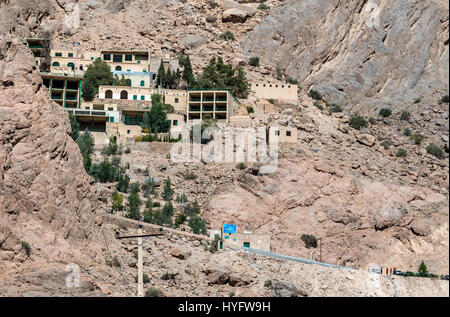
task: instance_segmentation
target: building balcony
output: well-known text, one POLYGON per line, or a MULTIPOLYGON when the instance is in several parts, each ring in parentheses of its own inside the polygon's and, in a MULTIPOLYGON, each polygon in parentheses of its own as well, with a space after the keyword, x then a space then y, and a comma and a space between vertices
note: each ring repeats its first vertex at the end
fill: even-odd
POLYGON ((201 100, 201 98, 200 97, 196 98, 197 97, 192 97, 188 100, 191 102, 200 102, 201 100))
POLYGON ((200 108, 196 108, 190 107, 189 110, 191 112, 200 112, 200 108))
POLYGON ((227 98, 225 97, 217 97, 216 100, 216 102, 227 102, 227 98))
POLYGON ((227 110, 227 108, 225 107, 216 107, 216 111, 219 112, 226 112, 227 110))

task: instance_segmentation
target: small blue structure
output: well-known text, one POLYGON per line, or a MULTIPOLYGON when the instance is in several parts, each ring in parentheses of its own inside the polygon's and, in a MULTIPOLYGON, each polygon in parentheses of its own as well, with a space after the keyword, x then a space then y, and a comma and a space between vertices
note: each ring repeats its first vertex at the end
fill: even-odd
POLYGON ((223 227, 223 232, 225 233, 232 234, 236 234, 237 232, 237 225, 228 224, 224 224, 223 227))

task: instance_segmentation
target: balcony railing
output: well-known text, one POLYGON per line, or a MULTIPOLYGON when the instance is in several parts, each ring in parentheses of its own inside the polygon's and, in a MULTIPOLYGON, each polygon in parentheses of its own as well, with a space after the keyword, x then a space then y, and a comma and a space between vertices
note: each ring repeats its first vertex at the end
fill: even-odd
POLYGON ((200 112, 200 108, 196 108, 190 107, 189 111, 194 112, 200 112))
POLYGON ((203 100, 203 102, 208 101, 213 102, 214 101, 214 97, 204 97, 203 100))
POLYGON ((191 102, 200 102, 201 100, 201 98, 200 97, 196 98, 191 97, 189 100, 191 102))
POLYGON ((203 107, 203 111, 206 112, 213 112, 214 111, 213 107, 203 107))
POLYGON ((216 97, 216 101, 221 101, 226 102, 227 100, 227 98, 225 97, 216 97))
POLYGON ((226 112, 227 110, 227 108, 225 107, 216 107, 216 111, 221 112, 226 112))
POLYGON ((74 108, 66 108, 66 110, 69 114, 76 115, 96 116, 101 116, 103 117, 108 116, 106 112, 105 111, 91 110, 85 110, 74 108))

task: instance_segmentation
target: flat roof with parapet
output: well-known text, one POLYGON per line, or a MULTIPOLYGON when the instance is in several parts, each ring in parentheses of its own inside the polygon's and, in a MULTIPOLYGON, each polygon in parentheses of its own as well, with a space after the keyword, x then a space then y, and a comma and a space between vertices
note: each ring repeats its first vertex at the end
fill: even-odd
POLYGON ((131 48, 131 49, 122 48, 120 49, 104 49, 100 50, 101 53, 108 52, 113 52, 124 53, 128 52, 137 53, 142 53, 149 54, 149 50, 141 49, 135 49, 131 48))
POLYGON ((75 79, 80 80, 84 79, 84 76, 80 74, 81 75, 74 74, 56 73, 44 72, 42 72, 40 73, 41 77, 45 77, 62 78, 75 79))

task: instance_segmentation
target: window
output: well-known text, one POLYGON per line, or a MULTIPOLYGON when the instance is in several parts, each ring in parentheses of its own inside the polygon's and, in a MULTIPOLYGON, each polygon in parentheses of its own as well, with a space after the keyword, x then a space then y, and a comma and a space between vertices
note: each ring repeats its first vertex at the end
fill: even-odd
POLYGON ((68 53, 68 57, 73 57, 73 53, 68 53))
POLYGON ((133 85, 132 84, 131 80, 129 79, 126 80, 126 85, 129 86, 133 85))
POLYGON ((80 65, 80 70, 83 70, 83 65, 80 65))
POLYGON ((248 248, 250 248, 250 242, 244 242, 243 245, 243 247, 248 248))
POLYGON ((89 58, 92 60, 94 60, 94 57, 89 58))
POLYGON ((256 87, 260 86, 258 85, 260 84, 256 84, 256 87))
POLYGON ((128 92, 124 90, 122 91, 121 91, 120 95, 120 99, 125 100, 129 99, 128 98, 128 92))
POLYGON ((132 61, 132 55, 125 55, 125 61, 132 61))
POLYGON ((131 72, 131 70, 129 69, 127 69, 127 72, 131 72))
POLYGON ((145 74, 147 72, 145 68, 143 71, 145 74))
POLYGON ((178 126, 178 120, 173 120, 173 124, 174 126, 178 126))
POLYGON ((229 239, 229 238, 228 234, 226 237, 225 235, 225 239, 229 239))
POLYGON ((62 57, 62 53, 58 52, 56 52, 55 55, 57 57, 62 57))
POLYGON ((105 98, 108 99, 112 99, 113 95, 113 92, 111 90, 107 90, 106 92, 105 90, 105 98))
POLYGON ((113 111, 115 109, 111 107, 110 108, 109 106, 108 111, 113 111))
POLYGON ((145 86, 145 81, 142 80, 140 83, 140 86, 143 87, 145 86))
POLYGON ((127 130, 127 134, 130 134, 131 132, 131 130, 127 130))
POLYGON ((142 102, 143 101, 145 100, 145 96, 142 95, 141 98, 142 102))
POLYGON ((278 130, 276 130, 275 133, 276 136, 279 136, 280 135, 280 131, 278 130))
POLYGON ((121 71, 122 70, 121 66, 116 66, 115 69, 117 71, 121 71))
POLYGON ((74 64, 70 62, 70 63, 67 64, 67 67, 72 68, 70 69, 74 70, 74 64))
POLYGON ((137 95, 133 95, 133 100, 137 100, 137 95))
POLYGON ((291 136, 291 131, 286 131, 286 136, 291 136))
POLYGON ((111 55, 109 54, 104 54, 104 58, 102 58, 106 61, 110 61, 111 59, 111 55))
POLYGON ((122 62, 122 55, 113 55, 113 62, 122 62))
POLYGON ((179 103, 179 98, 175 98, 175 103, 179 103))
POLYGON ((109 122, 113 123, 114 121, 114 117, 110 117, 109 120, 109 122))
POLYGON ((51 66, 55 66, 56 67, 60 66, 59 62, 55 62, 51 64, 53 65, 51 66))

